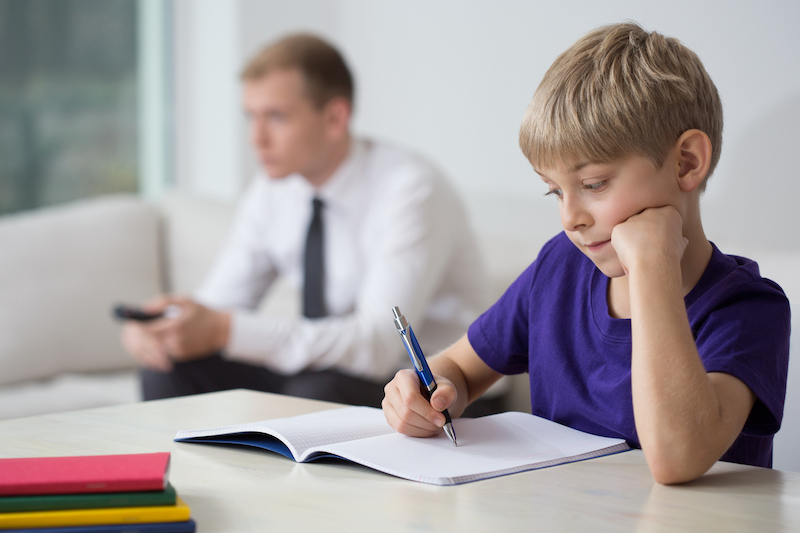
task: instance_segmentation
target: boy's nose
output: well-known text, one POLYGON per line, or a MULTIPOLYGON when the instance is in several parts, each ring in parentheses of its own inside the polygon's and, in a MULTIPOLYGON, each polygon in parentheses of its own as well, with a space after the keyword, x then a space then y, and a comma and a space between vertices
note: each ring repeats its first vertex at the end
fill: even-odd
POLYGON ((592 218, 578 199, 565 195, 560 204, 560 210, 562 227, 568 231, 574 231, 582 227, 591 225, 592 218))

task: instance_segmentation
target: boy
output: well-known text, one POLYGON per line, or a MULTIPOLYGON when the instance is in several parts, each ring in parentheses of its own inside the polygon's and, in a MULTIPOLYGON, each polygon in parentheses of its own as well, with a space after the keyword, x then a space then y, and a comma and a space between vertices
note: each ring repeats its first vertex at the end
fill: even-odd
POLYGON ((419 393, 419 384, 413 370, 401 370, 386 387, 383 407, 388 422, 401 433, 427 437, 440 431, 445 407, 456 416, 503 374, 530 372, 532 413, 593 434, 623 438, 641 447, 656 482, 679 483, 698 478, 719 459, 771 467, 773 434, 780 428, 787 378, 790 320, 788 301, 778 285, 761 277, 754 261, 722 254, 704 235, 698 200, 719 158, 722 133, 722 110, 717 90, 696 55, 678 42, 629 23, 599 28, 585 36, 559 57, 545 75, 523 119, 519 138, 522 150, 559 204, 563 233, 553 238, 495 305, 471 325, 466 336, 429 362, 439 385, 429 404, 419 393))

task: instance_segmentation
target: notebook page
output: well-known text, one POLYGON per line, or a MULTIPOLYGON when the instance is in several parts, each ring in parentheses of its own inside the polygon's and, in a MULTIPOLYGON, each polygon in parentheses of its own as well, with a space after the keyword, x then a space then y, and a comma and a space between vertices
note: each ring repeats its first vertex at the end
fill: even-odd
POLYGON ((386 422, 382 410, 368 407, 347 407, 343 408, 321 411, 292 417, 273 419, 252 423, 199 430, 179 431, 175 438, 179 439, 225 435, 236 433, 251 432, 262 433, 276 437, 285 443, 297 461, 304 461, 306 450, 313 447, 355 439, 362 439, 395 432, 386 422))
POLYGON ((429 438, 414 438, 395 433, 357 441, 344 442, 330 446, 321 446, 323 450, 386 473, 412 480, 445 485, 459 483, 566 462, 565 458, 595 453, 599 450, 621 444, 623 449, 628 448, 624 440, 599 437, 581 432, 529 414, 510 412, 481 418, 453 420, 459 446, 455 447, 444 434, 429 438))

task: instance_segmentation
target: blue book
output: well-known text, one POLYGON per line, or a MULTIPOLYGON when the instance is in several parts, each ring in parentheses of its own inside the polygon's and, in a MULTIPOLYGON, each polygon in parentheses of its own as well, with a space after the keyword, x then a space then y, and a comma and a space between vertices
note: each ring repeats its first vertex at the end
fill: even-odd
POLYGON ((17 529, 11 530, 3 530, 3 533, 193 533, 197 530, 195 520, 191 519, 187 521, 177 522, 102 525, 90 526, 82 526, 47 528, 17 529))

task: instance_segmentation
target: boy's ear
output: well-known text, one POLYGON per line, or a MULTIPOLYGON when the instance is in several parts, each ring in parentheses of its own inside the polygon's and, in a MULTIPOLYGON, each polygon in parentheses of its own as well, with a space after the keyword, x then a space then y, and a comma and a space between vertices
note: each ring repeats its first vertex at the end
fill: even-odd
POLYGON ((676 143, 678 172, 677 177, 681 190, 685 192, 692 192, 702 183, 708 172, 712 154, 712 145, 708 136, 700 130, 692 129, 683 133, 676 143))

